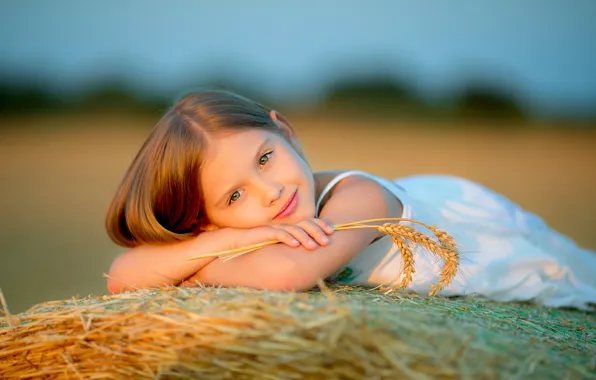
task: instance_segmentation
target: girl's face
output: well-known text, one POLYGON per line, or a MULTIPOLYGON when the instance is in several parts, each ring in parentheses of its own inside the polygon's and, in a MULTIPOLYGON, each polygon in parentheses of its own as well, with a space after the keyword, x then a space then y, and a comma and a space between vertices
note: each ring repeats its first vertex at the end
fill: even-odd
POLYGON ((201 171, 201 180, 206 212, 210 222, 214 227, 248 228, 277 223, 295 223, 315 216, 315 195, 313 175, 308 165, 288 141, 282 135, 258 129, 253 129, 234 133, 226 133, 210 138, 201 171))

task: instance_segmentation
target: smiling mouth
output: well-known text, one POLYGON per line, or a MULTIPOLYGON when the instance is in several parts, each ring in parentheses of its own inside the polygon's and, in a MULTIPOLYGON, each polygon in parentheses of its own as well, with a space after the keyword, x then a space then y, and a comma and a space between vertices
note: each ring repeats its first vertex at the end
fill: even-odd
POLYGON ((298 202, 298 195, 297 190, 296 190, 289 199, 284 205, 280 211, 274 218, 275 219, 281 219, 285 218, 293 213, 297 206, 298 202))

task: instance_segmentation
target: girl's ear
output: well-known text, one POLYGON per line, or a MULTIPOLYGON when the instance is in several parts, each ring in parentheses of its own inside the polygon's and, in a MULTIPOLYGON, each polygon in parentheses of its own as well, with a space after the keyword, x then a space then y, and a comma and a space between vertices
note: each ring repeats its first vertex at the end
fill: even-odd
POLYGON ((295 148, 298 153, 302 155, 302 148, 299 142, 293 129, 289 123, 281 114, 274 110, 270 110, 270 117, 276 126, 280 129, 282 133, 291 144, 295 148))
POLYGON ((292 128, 289 123, 281 114, 274 110, 270 110, 270 117, 271 119, 277 127, 281 130, 284 135, 285 136, 289 139, 295 138, 295 134, 292 128))

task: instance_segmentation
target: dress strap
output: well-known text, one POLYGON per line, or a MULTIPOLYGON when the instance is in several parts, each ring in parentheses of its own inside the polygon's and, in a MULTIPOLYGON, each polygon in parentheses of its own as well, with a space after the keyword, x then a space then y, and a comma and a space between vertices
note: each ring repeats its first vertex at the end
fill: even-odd
POLYGON ((351 170, 338 175, 329 182, 323 190, 320 195, 317 201, 316 206, 316 213, 315 217, 319 217, 320 211, 321 206, 329 194, 338 183, 342 180, 348 177, 356 175, 362 176, 379 182, 377 178, 367 173, 361 171, 355 170, 351 170))

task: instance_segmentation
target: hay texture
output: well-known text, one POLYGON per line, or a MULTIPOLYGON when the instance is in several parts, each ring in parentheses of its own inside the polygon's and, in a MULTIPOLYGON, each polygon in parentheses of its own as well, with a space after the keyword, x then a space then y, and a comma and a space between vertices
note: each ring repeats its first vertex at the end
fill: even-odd
POLYGON ((475 299, 433 297, 425 298, 397 291, 387 294, 374 290, 321 285, 322 290, 305 293, 289 293, 239 289, 172 287, 40 304, 19 315, 9 315, 0 322, 0 379, 379 379, 494 379, 507 378, 563 379, 596 378, 596 314, 586 312, 539 308, 521 304, 497 304, 475 299))

